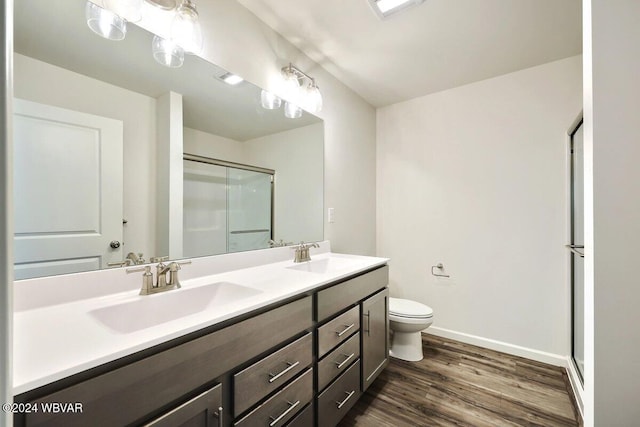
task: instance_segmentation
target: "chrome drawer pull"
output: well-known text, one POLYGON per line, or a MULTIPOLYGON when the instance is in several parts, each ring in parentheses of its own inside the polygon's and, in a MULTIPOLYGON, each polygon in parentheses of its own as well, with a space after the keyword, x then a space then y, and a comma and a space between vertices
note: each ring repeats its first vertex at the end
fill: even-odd
POLYGON ((348 331, 355 326, 355 323, 351 323, 353 324, 347 325, 349 326, 345 325, 346 327, 343 331, 339 332, 336 331, 337 336, 340 337, 343 335, 348 331))
POLYGON ((340 363, 338 362, 333 362, 337 365, 337 369, 341 369, 345 364, 355 356, 355 353, 352 353, 349 355, 342 354, 344 355, 342 356, 348 356, 347 357, 344 361, 340 363))
POLYGON ((280 415, 276 418, 272 417, 269 418, 273 421, 268 425, 271 427, 275 426, 275 425, 285 417, 295 408, 300 404, 300 400, 299 400, 294 403, 288 401, 286 402, 290 405, 288 409, 287 409, 280 415))
POLYGON ((351 397, 355 394, 355 390, 354 390, 350 392, 345 392, 347 395, 347 397, 341 402, 336 401, 338 410, 339 409, 341 409, 351 397))
POLYGON ((291 370, 298 366, 300 362, 296 361, 294 364, 287 362, 288 367, 279 373, 277 374, 269 373, 270 378, 268 383, 272 383, 284 375, 291 370))
POLYGON ((218 426, 221 427, 223 426, 223 407, 219 407, 217 412, 214 413, 215 417, 216 415, 218 419, 218 426))

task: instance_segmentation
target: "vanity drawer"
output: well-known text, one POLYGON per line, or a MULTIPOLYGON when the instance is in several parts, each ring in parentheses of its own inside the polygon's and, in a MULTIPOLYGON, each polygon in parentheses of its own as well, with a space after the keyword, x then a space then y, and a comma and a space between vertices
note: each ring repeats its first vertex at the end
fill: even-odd
POLYGON ((234 375, 234 414, 237 416, 252 406, 257 402, 284 384, 311 364, 313 359, 312 352, 312 334, 310 333, 234 375))
POLYGON ((345 340, 360 328, 360 323, 359 306, 356 306, 318 328, 318 357, 322 357, 336 346, 345 340))
POLYGON ((329 387, 318 396, 318 427, 332 427, 336 425, 356 402, 361 395, 360 388, 360 359, 349 368, 329 387))
POLYGON ((360 333, 358 332, 326 356, 325 358, 318 362, 318 390, 322 390, 335 378, 341 373, 347 370, 351 363, 360 357, 360 333))
POLYGON ((310 427, 314 426, 314 406, 312 402, 303 410, 290 421, 285 427, 310 427))
POLYGON ((318 292, 317 297, 317 321, 322 321, 345 308, 362 300, 368 296, 387 286, 388 282, 389 267, 386 265, 370 272, 338 284, 318 292))
POLYGON ((248 427, 259 426, 269 426, 273 427, 282 426, 289 420, 308 403, 313 399, 313 369, 311 368, 276 394, 239 421, 234 424, 236 426, 248 427))

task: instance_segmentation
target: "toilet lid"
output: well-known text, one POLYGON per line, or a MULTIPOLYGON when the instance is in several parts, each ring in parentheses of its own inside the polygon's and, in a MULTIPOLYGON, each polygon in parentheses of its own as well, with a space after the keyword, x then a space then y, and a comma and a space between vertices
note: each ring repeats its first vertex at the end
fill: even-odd
POLYGON ((427 318, 433 316, 433 310, 429 307, 423 304, 414 301, 396 298, 389 298, 389 314, 402 317, 417 318, 427 318))

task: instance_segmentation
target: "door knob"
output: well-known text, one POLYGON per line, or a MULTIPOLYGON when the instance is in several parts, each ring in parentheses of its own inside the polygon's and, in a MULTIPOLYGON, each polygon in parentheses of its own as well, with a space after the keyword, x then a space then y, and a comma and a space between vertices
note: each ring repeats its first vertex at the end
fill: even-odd
POLYGON ((114 249, 118 249, 121 245, 119 241, 115 240, 110 242, 110 247, 114 249))

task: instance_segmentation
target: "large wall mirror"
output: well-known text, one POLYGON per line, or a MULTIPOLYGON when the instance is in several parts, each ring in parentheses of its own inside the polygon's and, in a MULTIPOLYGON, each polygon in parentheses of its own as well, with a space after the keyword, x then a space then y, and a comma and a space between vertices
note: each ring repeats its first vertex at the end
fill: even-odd
POLYGON ((269 239, 278 242, 318 241, 323 239, 323 122, 305 111, 300 119, 285 118, 282 109, 266 110, 260 104, 261 89, 245 81, 232 87, 219 78, 227 71, 198 57, 186 55, 182 68, 167 68, 157 63, 151 55, 152 34, 130 23, 125 40, 113 42, 91 33, 85 21, 85 0, 15 1, 14 122, 15 278, 20 279, 93 270, 124 262, 133 263, 140 252, 144 259, 169 255, 172 259, 210 255, 269 247, 269 239))

